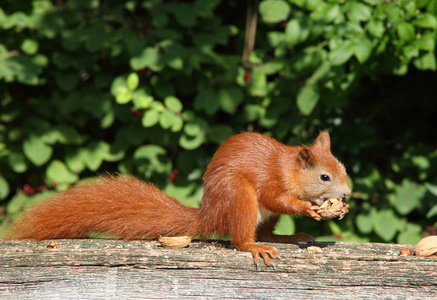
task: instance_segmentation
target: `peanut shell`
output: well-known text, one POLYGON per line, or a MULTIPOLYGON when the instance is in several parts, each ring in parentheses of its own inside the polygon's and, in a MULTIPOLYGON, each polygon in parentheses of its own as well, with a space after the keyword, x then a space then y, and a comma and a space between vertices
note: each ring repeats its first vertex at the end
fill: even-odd
POLYGON ((424 256, 426 257, 433 256, 437 255, 437 237, 435 234, 434 236, 430 236, 426 237, 419 241, 419 242, 416 247, 415 251, 415 255, 418 256, 424 256))
POLYGON ((190 243, 192 238, 190 237, 192 236, 187 236, 169 237, 161 236, 158 238, 158 242, 164 247, 180 248, 184 248, 188 246, 190 243))
POLYGON ((309 246, 308 248, 307 246, 307 251, 311 253, 320 252, 322 252, 322 249, 320 247, 314 246, 309 246))

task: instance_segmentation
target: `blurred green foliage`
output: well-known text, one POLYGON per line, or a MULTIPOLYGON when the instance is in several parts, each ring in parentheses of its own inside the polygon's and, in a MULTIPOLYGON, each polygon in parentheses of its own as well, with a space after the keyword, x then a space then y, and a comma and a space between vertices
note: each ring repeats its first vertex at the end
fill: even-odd
POLYGON ((277 232, 290 234, 296 231, 305 231, 324 240, 374 241, 415 243, 424 235, 435 233, 437 213, 436 125, 436 68, 437 0, 363 0, 260 0, 255 49, 244 66, 241 62, 245 35, 246 1, 198 0, 187 1, 135 0, 128 1, 100 0, 4 0, 0 7, 0 26, 2 33, 0 44, 0 180, 1 220, 6 223, 26 206, 57 191, 62 191, 82 178, 95 176, 97 172, 118 172, 132 174, 153 182, 186 205, 200 206, 201 185, 200 178, 215 149, 232 134, 248 130, 264 132, 286 143, 309 142, 323 128, 332 132, 333 151, 347 166, 354 192, 350 200, 351 211, 341 223, 335 220, 316 222, 307 218, 282 218, 277 232))

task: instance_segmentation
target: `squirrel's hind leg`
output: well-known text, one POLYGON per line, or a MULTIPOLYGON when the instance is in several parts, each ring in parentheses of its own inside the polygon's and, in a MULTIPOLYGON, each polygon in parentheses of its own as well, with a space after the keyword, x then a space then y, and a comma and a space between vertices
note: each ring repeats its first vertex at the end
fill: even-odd
POLYGON ((236 248, 241 251, 251 251, 257 266, 260 256, 268 267, 273 265, 271 259, 279 259, 279 254, 276 248, 272 246, 268 246, 260 245, 255 243, 256 231, 259 215, 259 207, 256 192, 250 184, 241 184, 238 189, 236 186, 233 190, 235 193, 231 196, 235 197, 234 201, 229 201, 233 207, 228 210, 229 233, 236 248))

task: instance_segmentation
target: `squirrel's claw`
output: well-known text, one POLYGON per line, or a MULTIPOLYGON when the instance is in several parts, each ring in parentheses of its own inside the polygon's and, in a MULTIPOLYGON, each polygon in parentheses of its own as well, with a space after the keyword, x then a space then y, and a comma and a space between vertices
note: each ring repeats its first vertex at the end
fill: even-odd
POLYGON ((277 259, 279 258, 279 254, 278 250, 274 247, 270 246, 266 246, 255 244, 248 246, 249 249, 252 253, 254 260, 254 262, 257 269, 258 265, 259 259, 261 257, 264 261, 265 265, 269 267, 274 267, 274 265, 272 261, 272 259, 277 259))
POLYGON ((306 211, 306 215, 318 221, 322 219, 322 218, 316 211, 321 208, 318 206, 310 206, 309 210, 306 211))
POLYGON ((344 203, 344 205, 339 216, 339 220, 343 219, 346 213, 348 213, 349 204, 348 203, 344 203))

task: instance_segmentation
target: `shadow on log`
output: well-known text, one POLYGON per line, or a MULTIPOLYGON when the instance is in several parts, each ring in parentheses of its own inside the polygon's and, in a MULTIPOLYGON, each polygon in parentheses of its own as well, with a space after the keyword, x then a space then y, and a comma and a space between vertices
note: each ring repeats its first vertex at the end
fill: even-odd
POLYGON ((235 251, 231 244, 224 242, 192 242, 188 248, 162 248, 156 241, 76 240, 54 240, 58 248, 46 248, 50 241, 35 242, 27 241, 0 241, 0 299, 88 299, 141 298, 145 299, 168 298, 187 298, 278 299, 304 298, 341 299, 385 298, 390 299, 437 299, 437 257, 400 256, 399 251, 405 247, 414 251, 414 245, 333 242, 315 243, 323 252, 309 253, 306 245, 273 244, 280 252, 281 260, 277 260, 273 269, 260 264, 256 269, 250 253, 235 251))

